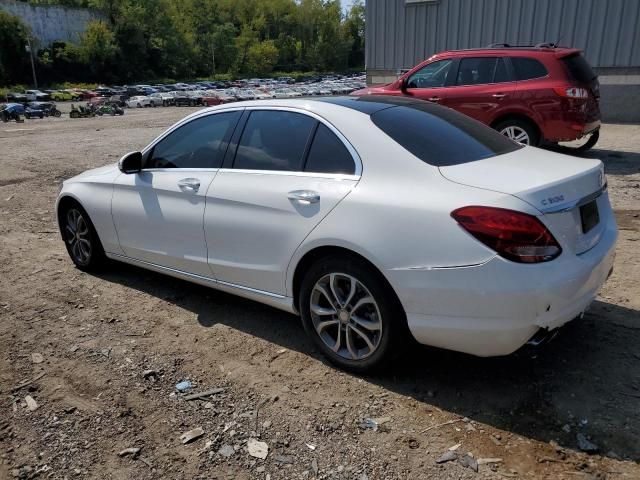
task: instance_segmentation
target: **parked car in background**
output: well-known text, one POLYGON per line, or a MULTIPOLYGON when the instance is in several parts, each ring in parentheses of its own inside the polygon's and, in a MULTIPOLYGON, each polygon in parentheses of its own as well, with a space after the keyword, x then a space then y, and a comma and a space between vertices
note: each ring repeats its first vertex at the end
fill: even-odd
POLYGON ((124 155, 118 163, 92 170, 64 182, 56 206, 60 233, 72 262, 81 270, 98 269, 107 257, 253 299, 301 316, 304 327, 319 350, 338 366, 360 372, 385 364, 391 354, 406 348, 411 336, 420 343, 481 356, 508 355, 530 340, 538 342, 586 311, 612 270, 618 230, 607 193, 603 164, 597 159, 575 158, 519 144, 464 115, 436 104, 413 99, 374 95, 296 100, 262 100, 201 110, 180 121, 140 151, 124 155))
POLYGON ((27 98, 26 94, 18 92, 8 92, 6 96, 8 101, 11 102, 19 103, 26 102, 27 98))
POLYGON ((0 104, 0 120, 5 123, 13 120, 17 122, 22 122, 24 121, 22 117, 24 114, 24 105, 17 103, 8 103, 4 104, 0 104))
POLYGON ((599 137, 600 119, 598 78, 578 49, 546 44, 525 47, 497 44, 488 48, 442 52, 431 57, 388 85, 367 88, 352 93, 356 95, 377 94, 406 96, 430 101, 455 109, 492 127, 520 143, 535 146, 547 141, 553 143, 583 139, 584 143, 578 148, 585 150, 594 146, 599 137))
POLYGON ((161 92, 152 93, 149 97, 153 103, 154 106, 169 106, 174 104, 174 96, 168 92, 164 91, 159 91, 161 92))
POLYGON ((179 106, 195 106, 199 105, 201 101, 201 97, 199 98, 196 96, 192 95, 190 91, 175 91, 174 94, 174 105, 179 106))
POLYGON ((127 107, 134 108, 150 107, 152 105, 151 100, 148 96, 134 96, 126 100, 125 103, 127 107))
POLYGON ((201 99, 203 105, 208 106, 213 106, 222 104, 224 102, 215 90, 208 90, 204 92, 203 91, 203 95, 201 99))
POLYGON ((46 101, 51 99, 50 95, 39 90, 27 90, 26 89, 25 94, 27 101, 46 101))

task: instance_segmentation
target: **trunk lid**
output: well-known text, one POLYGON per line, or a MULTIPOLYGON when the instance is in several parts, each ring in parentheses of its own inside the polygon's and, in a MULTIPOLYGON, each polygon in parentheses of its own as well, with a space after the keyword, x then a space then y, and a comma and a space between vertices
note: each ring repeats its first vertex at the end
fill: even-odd
POLYGON ((441 174, 447 179, 453 182, 512 195, 530 204, 543 213, 542 219, 566 251, 567 247, 577 255, 597 245, 603 230, 602 218, 608 208, 608 203, 603 205, 602 198, 598 198, 597 203, 600 210, 600 221, 593 227, 584 232, 580 207, 596 198, 603 189, 605 180, 602 162, 598 160, 578 158, 541 150, 533 147, 525 147, 513 152, 473 162, 453 166, 439 167, 441 174))

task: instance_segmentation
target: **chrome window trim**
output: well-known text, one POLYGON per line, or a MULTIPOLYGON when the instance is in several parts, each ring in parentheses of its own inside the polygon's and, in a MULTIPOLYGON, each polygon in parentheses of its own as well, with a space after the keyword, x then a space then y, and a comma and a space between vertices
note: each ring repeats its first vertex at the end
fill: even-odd
POLYGON ((244 169, 224 168, 220 168, 218 173, 234 173, 260 175, 272 175, 289 176, 300 177, 323 178, 342 180, 352 180, 356 181, 360 179, 360 175, 350 174, 339 174, 325 173, 307 172, 297 171, 275 170, 264 170, 244 169))
MULTIPOLYGON (((279 106, 257 106, 236 106, 225 108, 221 108, 214 110, 206 110, 189 115, 171 127, 155 139, 142 150, 142 155, 144 155, 163 139, 176 130, 187 123, 202 117, 222 113, 248 110, 252 111, 257 110, 287 111, 307 115, 326 126, 331 132, 335 134, 349 152, 353 160, 355 169, 354 174, 338 174, 311 172, 271 170, 259 170, 224 168, 198 169, 190 169, 198 171, 232 171, 244 173, 273 174, 281 174, 297 176, 348 179, 360 179, 363 169, 361 158, 356 150, 344 135, 332 124, 322 116, 314 112, 299 107, 279 106)), ((141 170, 147 172, 155 171, 159 172, 164 171, 188 171, 188 169, 167 168, 167 169, 154 168, 141 170)))

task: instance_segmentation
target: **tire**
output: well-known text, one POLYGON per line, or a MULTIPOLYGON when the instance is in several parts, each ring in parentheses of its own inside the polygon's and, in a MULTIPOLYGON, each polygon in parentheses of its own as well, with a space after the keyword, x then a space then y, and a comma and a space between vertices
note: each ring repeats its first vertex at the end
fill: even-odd
POLYGON ((502 120, 493 126, 493 128, 502 134, 520 143, 532 146, 537 146, 540 141, 540 136, 536 128, 530 122, 516 118, 502 120), (517 140, 517 138, 521 138, 521 140, 517 140))
POLYGON ((65 242, 65 246, 70 257, 77 268, 83 271, 93 271, 97 270, 104 265, 106 258, 104 251, 96 231, 86 211, 76 202, 69 202, 60 213, 59 218, 60 227, 65 242))
POLYGON ((137 108, 142 108, 142 105, 139 103, 137 103, 137 108))
POLYGON ((76 119, 81 117, 77 111, 71 111, 69 115, 70 115, 70 118, 76 119))
POLYGON ((54 116, 57 118, 61 117, 62 114, 61 111, 57 110, 54 111, 54 116))
POLYGON ((346 370, 360 373, 373 370, 394 356, 408 333, 404 311, 391 287, 376 269, 356 257, 342 256, 330 256, 317 260, 306 273, 301 284, 299 299, 300 310, 304 328, 317 346, 330 362, 346 370), (372 303, 365 300, 372 297, 372 303), (353 312, 359 312, 357 317, 353 312), (334 307, 339 303, 340 308, 334 307), (316 308, 312 310, 312 303, 316 308))
POLYGON ((31 117, 30 113, 26 113, 24 114, 26 119, 30 119, 31 117))

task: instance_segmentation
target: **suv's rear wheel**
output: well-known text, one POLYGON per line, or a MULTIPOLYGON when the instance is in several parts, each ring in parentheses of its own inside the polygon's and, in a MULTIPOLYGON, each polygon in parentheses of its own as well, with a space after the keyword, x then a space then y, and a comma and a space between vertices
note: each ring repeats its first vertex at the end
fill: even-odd
POLYGON ((373 369, 390 356, 400 340, 406 323, 402 308, 388 285, 376 270, 357 258, 332 256, 321 259, 312 265, 302 281, 299 299, 300 311, 305 329, 318 347, 331 362, 345 369, 361 372, 373 369))
POLYGON ((524 145, 537 146, 539 142, 539 135, 536 129, 529 122, 516 118, 511 119, 506 119, 494 125, 494 129, 513 140, 524 145))

